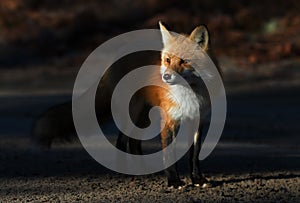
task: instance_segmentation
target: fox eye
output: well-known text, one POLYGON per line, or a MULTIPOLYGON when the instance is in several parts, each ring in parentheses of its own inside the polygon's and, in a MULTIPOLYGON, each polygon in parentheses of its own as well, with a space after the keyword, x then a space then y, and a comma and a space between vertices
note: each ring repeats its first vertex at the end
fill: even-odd
POLYGON ((166 61, 169 65, 171 60, 170 59, 170 58, 169 59, 167 56, 166 61))
POLYGON ((186 65, 190 63, 190 61, 186 59, 187 60, 181 59, 180 60, 180 64, 186 65))

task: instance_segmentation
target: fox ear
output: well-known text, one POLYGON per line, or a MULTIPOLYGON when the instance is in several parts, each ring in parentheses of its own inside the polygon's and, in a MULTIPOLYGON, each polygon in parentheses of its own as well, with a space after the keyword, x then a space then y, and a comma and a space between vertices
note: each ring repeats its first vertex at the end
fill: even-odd
POLYGON ((163 25, 161 21, 159 21, 159 25, 162 37, 162 41, 164 46, 168 45, 168 43, 169 45, 172 39, 172 36, 165 26, 163 25))
POLYGON ((204 25, 202 25, 195 28, 190 35, 190 39, 194 41, 199 44, 202 49, 206 51, 208 49, 209 39, 209 33, 207 27, 204 25))

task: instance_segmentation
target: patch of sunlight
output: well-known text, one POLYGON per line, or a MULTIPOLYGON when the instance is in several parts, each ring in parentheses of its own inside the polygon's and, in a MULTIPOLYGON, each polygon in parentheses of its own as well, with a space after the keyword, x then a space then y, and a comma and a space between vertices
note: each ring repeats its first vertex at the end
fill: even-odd
POLYGON ((278 19, 272 19, 270 20, 263 25, 263 32, 269 34, 273 33, 277 31, 278 31, 279 27, 279 23, 278 19))

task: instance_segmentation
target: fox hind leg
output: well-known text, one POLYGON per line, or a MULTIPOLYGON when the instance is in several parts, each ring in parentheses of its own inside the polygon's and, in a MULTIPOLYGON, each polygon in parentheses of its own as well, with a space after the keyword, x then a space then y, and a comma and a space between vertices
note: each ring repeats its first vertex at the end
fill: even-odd
POLYGON ((142 151, 141 142, 140 140, 132 139, 134 138, 129 138, 129 145, 130 153, 133 154, 138 155, 142 155, 142 151))
POLYGON ((122 151, 125 152, 127 152, 127 145, 129 138, 129 137, 125 135, 120 131, 118 135, 117 141, 116 144, 116 148, 117 148, 122 151))

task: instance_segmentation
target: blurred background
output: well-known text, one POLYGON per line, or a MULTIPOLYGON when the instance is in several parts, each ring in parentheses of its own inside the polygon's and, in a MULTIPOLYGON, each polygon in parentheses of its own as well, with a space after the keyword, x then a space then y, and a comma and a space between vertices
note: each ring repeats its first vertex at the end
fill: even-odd
POLYGON ((103 42, 119 34, 137 29, 158 28, 158 20, 162 20, 173 30, 180 33, 190 33, 194 27, 200 24, 207 24, 211 34, 212 48, 220 62, 223 72, 230 74, 224 79, 230 81, 237 80, 241 81, 254 77, 264 78, 277 77, 287 77, 286 74, 293 75, 293 67, 299 63, 300 43, 300 17, 299 13, 300 5, 299 1, 295 0, 260 1, 256 0, 250 2, 246 1, 232 0, 224 2, 213 0, 205 0, 201 1, 191 0, 186 1, 170 0, 162 1, 156 0, 134 1, 135 0, 111 1, 105 0, 101 1, 91 0, 58 0, 47 1, 31 0, 26 1, 18 0, 0 1, 0 91, 14 91, 20 92, 29 91, 44 91, 48 90, 71 91, 75 76, 81 65, 90 52, 103 42))
MULTIPOLYGON (((71 100, 72 89, 78 70, 88 55, 103 42, 122 33, 139 29, 158 28, 158 20, 165 22, 171 30, 180 33, 190 33, 198 24, 206 24, 210 31, 212 48, 223 72, 228 102, 228 111, 225 129, 217 149, 207 161, 207 170, 213 173, 232 172, 239 166, 240 172, 277 171, 300 171, 299 159, 300 107, 300 0, 254 0, 250 1, 232 0, 225 1, 213 0, 163 0, 100 0, 1 0, 0 5, 0 173, 1 178, 20 176, 52 175, 88 173, 96 173, 98 165, 84 151, 58 151, 54 153, 38 155, 27 151, 30 141, 30 135, 33 122, 43 112, 51 106, 71 100), (88 161, 90 165, 82 165, 80 160, 88 161), (226 156, 230 156, 231 162, 226 162, 226 156)), ((8 184, 3 187, 9 188, 8 184)))
POLYGON ((257 142, 264 139, 268 142, 274 142, 274 138, 290 143, 289 137, 298 137, 300 130, 296 123, 299 118, 299 81, 300 73, 299 69, 300 61, 300 2, 295 0, 287 1, 283 0, 271 1, 246 1, 234 0, 221 2, 216 0, 161 1, 157 0, 134 1, 134 0, 113 1, 79 0, 54 0, 48 1, 30 0, 26 1, 18 0, 0 1, 0 97, 1 101, 0 112, 0 133, 2 138, 13 135, 28 138, 31 132, 32 124, 35 119, 48 108, 59 103, 70 101, 73 86, 78 70, 88 55, 103 42, 122 33, 139 29, 158 28, 158 20, 165 22, 171 30, 181 33, 190 33, 197 25, 206 24, 210 30, 211 40, 211 47, 219 62, 223 72, 228 99, 228 116, 223 138, 244 141, 248 138, 257 142))
POLYGON ((119 34, 138 29, 158 28, 158 20, 165 22, 171 30, 181 33, 190 33, 198 24, 206 24, 210 31, 212 49, 216 56, 223 72, 228 99, 228 116, 223 138, 245 141, 248 137, 253 141, 266 140, 273 143, 275 138, 291 143, 289 137, 298 137, 300 131, 296 121, 299 117, 299 103, 300 27, 300 2, 295 0, 287 1, 283 0, 271 1, 246 1, 234 0, 221 2, 216 0, 161 1, 157 0, 136 1, 132 0, 115 1, 77 0, 53 0, 49 1, 31 0, 26 1, 18 0, 0 1, 0 97, 1 101, 0 112, 0 133, 2 138, 17 135, 28 138, 30 134, 33 121, 44 111, 51 106, 66 101, 70 101, 73 85, 78 71, 82 63, 91 52, 103 42, 119 34))

